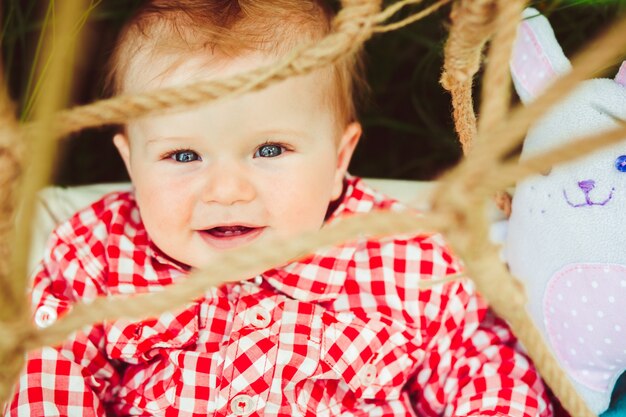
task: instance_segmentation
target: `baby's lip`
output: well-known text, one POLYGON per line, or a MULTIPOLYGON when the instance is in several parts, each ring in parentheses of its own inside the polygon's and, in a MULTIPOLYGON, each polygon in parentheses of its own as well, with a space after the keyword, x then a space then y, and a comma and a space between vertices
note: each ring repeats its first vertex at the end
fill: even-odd
POLYGON ((249 222, 238 222, 240 223, 232 222, 226 223, 215 223, 200 227, 196 229, 197 231, 206 232, 212 231, 217 232, 224 232, 229 231, 233 232, 242 231, 248 229, 255 229, 264 227, 257 224, 249 222))
POLYGON ((265 227, 256 226, 247 224, 229 224, 225 225, 216 225, 205 229, 197 230, 203 240, 215 249, 220 250, 230 249, 250 243, 261 235, 264 231, 265 227))
POLYGON ((232 237, 241 236, 254 231, 258 227, 253 227, 241 225, 231 225, 229 226, 218 226, 203 230, 204 233, 207 233, 217 238, 225 238, 232 237))

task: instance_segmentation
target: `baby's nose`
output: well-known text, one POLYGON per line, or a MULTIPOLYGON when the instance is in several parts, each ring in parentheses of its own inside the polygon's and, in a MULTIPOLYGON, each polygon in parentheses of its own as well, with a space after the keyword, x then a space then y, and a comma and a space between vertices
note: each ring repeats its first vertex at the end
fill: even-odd
POLYGON ((578 182, 578 186, 586 193, 587 193, 592 190, 595 186, 595 181, 591 180, 586 180, 578 182))
POLYGON ((227 205, 249 202, 254 199, 256 195, 256 191, 249 175, 245 170, 235 164, 215 164, 209 171, 205 173, 205 179, 201 197, 203 201, 227 205))

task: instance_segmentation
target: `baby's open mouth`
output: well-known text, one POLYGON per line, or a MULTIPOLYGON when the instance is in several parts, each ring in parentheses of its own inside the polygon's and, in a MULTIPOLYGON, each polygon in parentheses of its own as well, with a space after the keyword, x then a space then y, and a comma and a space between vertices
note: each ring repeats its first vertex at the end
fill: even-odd
POLYGON ((224 238, 240 236, 247 234, 259 228, 255 228, 244 226, 240 226, 221 226, 212 228, 205 231, 207 233, 217 238, 224 238))
POLYGON ((230 249, 238 247, 251 242, 260 236, 261 236, 265 229, 265 227, 261 227, 238 225, 227 225, 223 226, 218 226, 198 231, 203 240, 212 247, 219 250, 224 249, 230 249))

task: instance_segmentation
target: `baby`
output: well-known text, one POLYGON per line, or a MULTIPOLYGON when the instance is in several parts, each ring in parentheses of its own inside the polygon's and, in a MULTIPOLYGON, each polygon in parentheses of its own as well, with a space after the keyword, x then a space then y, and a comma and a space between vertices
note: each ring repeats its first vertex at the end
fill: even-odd
MULTIPOLYGON (((426 282, 460 272, 462 267, 436 234, 362 240, 318 252, 245 281, 211 289, 185 307, 143 321, 117 320, 86 327, 61 345, 32 353, 6 415, 55 416, 64 415, 265 416, 550 416, 551 411, 542 382, 504 323, 492 316, 468 279, 422 287, 426 282)), ((32 296, 37 326, 46 327, 79 300, 88 302, 96 297, 161 291, 174 282, 184 279, 190 270, 210 264, 219 254, 249 244, 316 230, 340 217, 380 209, 401 209, 400 204, 381 195, 345 172, 361 133, 353 102, 359 60, 346 58, 313 73, 284 80, 263 90, 191 108, 132 120, 113 138, 130 174, 134 191, 109 194, 56 229, 35 276, 32 296)), ((329 33, 332 14, 320 0, 151 0, 144 5, 123 30, 112 59, 110 81, 116 93, 133 93, 226 77, 271 63, 299 43, 314 41, 329 33)))

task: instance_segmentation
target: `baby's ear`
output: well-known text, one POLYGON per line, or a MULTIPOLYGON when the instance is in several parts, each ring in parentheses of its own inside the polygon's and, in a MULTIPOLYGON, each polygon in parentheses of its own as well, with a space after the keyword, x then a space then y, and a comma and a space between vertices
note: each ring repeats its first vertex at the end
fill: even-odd
POLYGON ((362 128, 359 122, 351 122, 344 130, 338 144, 337 157, 337 165, 335 171, 334 183, 331 197, 333 201, 341 196, 343 189, 343 180, 345 176, 353 154, 362 133, 362 128))
POLYGON ((128 172, 129 176, 132 178, 131 166, 130 161, 130 145, 128 137, 122 133, 116 133, 113 139, 114 144, 121 156, 128 172))
POLYGON ((619 84, 625 87, 626 87, 626 61, 624 61, 621 65, 621 66, 615 78, 615 81, 619 84))
POLYGON ((571 65, 564 53, 556 38, 553 30, 548 20, 535 9, 527 8, 523 14, 523 19, 518 28, 517 37, 514 43, 510 66, 513 81, 517 92, 522 102, 527 103, 539 96, 555 79, 571 70, 571 65))

